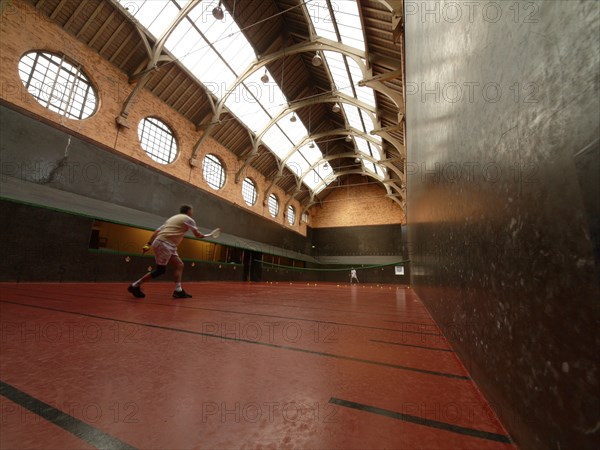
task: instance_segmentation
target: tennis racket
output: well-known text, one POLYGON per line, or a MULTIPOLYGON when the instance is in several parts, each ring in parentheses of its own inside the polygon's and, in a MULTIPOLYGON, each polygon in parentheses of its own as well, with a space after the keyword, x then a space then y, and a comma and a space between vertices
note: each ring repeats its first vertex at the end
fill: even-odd
POLYGON ((217 238, 220 236, 221 232, 220 228, 216 228, 209 233, 203 236, 206 238, 209 237, 213 238, 217 238))

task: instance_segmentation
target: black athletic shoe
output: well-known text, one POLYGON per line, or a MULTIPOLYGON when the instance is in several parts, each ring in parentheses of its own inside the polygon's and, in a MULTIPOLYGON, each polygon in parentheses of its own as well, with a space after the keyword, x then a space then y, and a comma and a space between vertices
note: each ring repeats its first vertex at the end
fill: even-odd
POLYGON ((182 290, 180 291, 174 291, 172 296, 174 297, 172 298, 190 298, 193 296, 182 290))
POLYGON ((140 286, 136 286, 130 285, 127 289, 134 297, 139 298, 143 298, 146 296, 145 295, 141 290, 140 286))

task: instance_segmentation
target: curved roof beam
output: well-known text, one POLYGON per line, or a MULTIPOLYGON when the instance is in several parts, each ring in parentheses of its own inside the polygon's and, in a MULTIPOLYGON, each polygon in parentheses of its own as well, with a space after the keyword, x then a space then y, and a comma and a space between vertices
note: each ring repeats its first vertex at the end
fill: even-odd
MULTIPOLYGON (((203 0, 191 0, 185 7, 181 9, 177 15, 169 25, 163 34, 155 43, 153 48, 149 51, 147 40, 143 39, 146 46, 146 49, 149 53, 149 60, 145 69, 139 73, 133 74, 130 78, 130 82, 137 80, 136 85, 125 101, 119 116, 115 119, 118 125, 127 127, 127 118, 131 107, 135 102, 136 97, 146 84, 152 72, 157 69, 158 62, 163 61, 172 61, 171 57, 162 54, 165 45, 168 39, 180 22, 185 19, 189 12, 197 6, 203 0)), ((140 29, 137 20, 134 20, 133 23, 138 30, 140 29)), ((122 8, 118 3, 118 7, 122 8)))
MULTIPOLYGON (((400 188, 391 181, 384 180, 384 182, 380 179, 371 173, 358 169, 352 169, 350 170, 342 171, 334 173, 334 179, 344 175, 355 174, 359 174, 374 179, 379 182, 383 183, 383 185, 387 192, 386 196, 390 198, 394 201, 400 206, 404 209, 404 206, 402 200, 402 194, 400 188), (392 191, 393 187, 396 193, 392 191)), ((317 195, 313 193, 307 205, 303 209, 302 213, 306 212, 310 207, 317 203, 314 199, 317 195)), ((292 195, 296 195, 300 190, 297 189, 292 195)))
POLYGON ((328 162, 334 160, 344 158, 357 158, 364 159, 374 164, 382 165, 389 169, 397 175, 402 181, 404 178, 404 173, 400 169, 395 166, 388 160, 378 160, 369 155, 362 153, 345 152, 347 153, 340 153, 328 156, 323 158, 316 163, 311 166, 300 178, 298 185, 299 186, 302 181, 310 172, 310 171, 315 169, 324 162, 328 162))
MULTIPOLYGON (((332 130, 312 135, 308 135, 303 138, 302 141, 292 148, 284 160, 277 160, 279 168, 277 173, 267 189, 267 196, 276 182, 283 176, 283 171, 286 166, 285 164, 296 151, 309 142, 315 139, 320 139, 324 137, 340 135, 341 136, 345 136, 349 135, 361 137, 379 148, 382 152, 382 156, 383 158, 383 153, 380 142, 369 134, 363 132, 351 127, 343 129, 332 130)), ((237 172, 235 177, 236 183, 238 183, 241 175, 249 164, 257 155, 257 149, 253 148, 246 156, 243 164, 237 172)), ((361 155, 364 153, 356 151, 354 158, 361 155)), ((323 159, 318 160, 322 161, 323 159)))
POLYGON ((375 108, 361 101, 342 93, 325 96, 297 101, 283 108, 256 136, 256 149, 262 141, 262 138, 266 132, 286 115, 290 113, 316 104, 327 103, 344 103, 352 105, 364 110, 374 123, 377 123, 375 112, 375 108))
POLYGON ((347 129, 343 129, 331 130, 315 134, 305 136, 297 145, 292 148, 286 157, 281 161, 280 170, 284 167, 287 162, 294 153, 305 145, 314 140, 321 139, 325 137, 343 135, 341 136, 353 135, 364 139, 381 150, 381 142, 376 139, 369 134, 352 127, 348 127, 347 129))
MULTIPOLYGON (((211 119, 209 123, 203 127, 204 133, 194 146, 192 152, 191 160, 195 159, 197 152, 201 145, 211 134, 215 126, 220 123, 220 118, 224 111, 225 103, 229 97, 245 79, 268 64, 286 56, 312 51, 323 50, 329 50, 342 53, 351 58, 356 62, 365 78, 367 71, 365 65, 362 61, 365 57, 364 52, 349 46, 323 38, 319 37, 314 40, 297 44, 278 51, 272 54, 264 56, 255 61, 239 76, 231 87, 219 101, 216 106, 211 119)), ((236 176, 236 182, 239 182, 239 170, 236 176)), ((253 149, 257 151, 259 145, 255 145, 253 149)), ((248 165, 244 162, 244 168, 248 165)), ((201 129, 200 124, 197 128, 201 129)))
MULTIPOLYGON (((345 171, 341 171, 333 173, 333 179, 337 178, 342 175, 349 174, 359 174, 371 177, 381 183, 385 187, 389 194, 391 193, 390 189, 393 188, 396 190, 401 197, 403 196, 401 186, 398 186, 394 180, 392 180, 388 177, 381 179, 371 172, 363 169, 350 169, 345 171)), ((298 183, 295 191, 300 191, 301 187, 301 183, 298 183)), ((301 177, 303 180, 308 173, 308 172, 301 177)), ((317 187, 322 184, 321 182, 317 187)), ((365 157, 364 159, 370 159, 365 157)))
POLYGON ((313 51, 324 51, 326 50, 341 53, 354 60, 363 74, 363 78, 367 77, 368 73, 367 69, 363 61, 365 58, 365 53, 352 47, 321 37, 314 39, 314 40, 297 44, 283 49, 272 54, 263 56, 254 62, 239 76, 231 87, 220 100, 217 109, 217 118, 222 113, 225 103, 233 91, 251 75, 265 66, 277 60, 286 56, 313 51))

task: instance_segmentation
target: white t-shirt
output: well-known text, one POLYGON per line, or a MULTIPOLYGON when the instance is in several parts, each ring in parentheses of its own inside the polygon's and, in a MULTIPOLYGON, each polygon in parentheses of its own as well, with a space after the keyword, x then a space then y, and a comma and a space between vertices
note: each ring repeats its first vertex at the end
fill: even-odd
POLYGON ((166 220, 166 222, 158 229, 159 231, 155 239, 165 242, 172 245, 177 246, 183 239, 188 230, 193 229, 197 231, 197 226, 193 218, 192 218, 186 214, 178 214, 166 220))

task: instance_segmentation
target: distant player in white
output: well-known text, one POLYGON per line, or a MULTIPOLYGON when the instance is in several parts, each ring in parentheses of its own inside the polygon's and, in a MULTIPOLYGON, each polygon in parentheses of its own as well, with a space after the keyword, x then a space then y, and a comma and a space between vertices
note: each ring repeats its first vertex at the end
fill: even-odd
POLYGON ((146 296, 141 290, 140 285, 151 278, 156 278, 165 273, 167 264, 171 263, 174 267, 175 290, 173 293, 173 298, 189 298, 193 297, 182 289, 181 282, 184 265, 177 252, 177 247, 189 229, 198 238, 203 238, 206 236, 198 231, 195 221, 192 217, 193 211, 192 207, 184 204, 180 209, 180 214, 175 215, 166 220, 162 226, 155 230, 147 244, 143 248, 144 253, 152 248, 155 255, 156 267, 153 271, 146 274, 141 278, 133 283, 128 287, 128 291, 137 298, 142 298, 146 296))
POLYGON ((350 276, 351 280, 350 281, 352 285, 354 279, 357 283, 359 283, 359 281, 357 277, 357 273, 355 269, 353 267, 350 272, 350 276))

